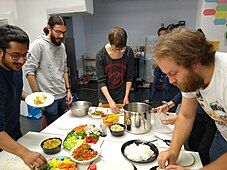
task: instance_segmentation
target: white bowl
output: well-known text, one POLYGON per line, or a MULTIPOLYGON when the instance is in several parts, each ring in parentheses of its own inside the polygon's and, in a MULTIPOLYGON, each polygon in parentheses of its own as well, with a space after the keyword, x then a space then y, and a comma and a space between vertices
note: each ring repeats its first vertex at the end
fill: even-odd
POLYGON ((80 164, 88 164, 92 162, 98 158, 101 152, 100 146, 96 144, 89 143, 89 144, 93 150, 97 151, 98 153, 95 157, 89 160, 80 161, 75 159, 72 155, 74 150, 78 147, 80 146, 77 146, 73 147, 70 151, 70 158, 71 160, 80 164))

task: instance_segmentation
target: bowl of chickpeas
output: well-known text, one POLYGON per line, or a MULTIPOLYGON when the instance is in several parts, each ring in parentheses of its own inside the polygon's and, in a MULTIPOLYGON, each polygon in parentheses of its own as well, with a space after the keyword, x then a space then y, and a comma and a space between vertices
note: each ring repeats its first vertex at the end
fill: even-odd
POLYGON ((53 138, 44 139, 46 140, 42 141, 41 146, 41 149, 42 147, 44 153, 49 154, 55 154, 59 152, 60 152, 62 143, 62 140, 60 138, 55 137, 53 138))
POLYGON ((109 128, 112 135, 116 137, 120 137, 124 135, 125 131, 126 128, 124 124, 116 123, 111 125, 110 124, 109 128))

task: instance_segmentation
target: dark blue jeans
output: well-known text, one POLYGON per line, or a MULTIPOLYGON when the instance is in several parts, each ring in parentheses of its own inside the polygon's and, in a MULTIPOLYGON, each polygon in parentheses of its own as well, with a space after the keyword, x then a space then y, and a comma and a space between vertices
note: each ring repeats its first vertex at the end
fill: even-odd
POLYGON ((153 98, 155 94, 157 89, 156 88, 156 87, 159 82, 161 77, 163 76, 163 81, 164 95, 164 99, 165 101, 169 101, 170 99, 170 91, 169 93, 170 86, 169 81, 167 75, 163 73, 159 67, 156 67, 154 71, 154 75, 153 82, 150 92, 149 100, 153 100, 153 98))
POLYGON ((64 113, 66 106, 66 97, 64 97, 64 98, 56 100, 49 106, 45 107, 44 112, 43 112, 45 116, 47 123, 47 125, 51 124, 54 121, 64 113))
POLYGON ((209 152, 211 162, 212 161, 213 161, 217 159, 226 152, 227 152, 227 142, 222 136, 218 130, 215 135, 214 139, 209 152))

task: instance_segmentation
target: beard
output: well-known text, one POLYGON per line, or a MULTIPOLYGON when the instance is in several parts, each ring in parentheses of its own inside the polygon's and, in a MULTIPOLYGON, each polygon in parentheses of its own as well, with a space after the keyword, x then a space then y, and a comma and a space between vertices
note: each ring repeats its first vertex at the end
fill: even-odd
POLYGON ((63 40, 63 38, 56 38, 52 35, 50 35, 51 41, 51 42, 57 46, 60 46, 63 40), (58 42, 56 41, 57 39, 61 41, 58 42))
POLYGON ((2 59, 2 65, 11 71, 13 71, 11 67, 10 67, 6 61, 5 56, 3 56, 2 59))
POLYGON ((7 71, 18 71, 22 69, 23 64, 21 64, 17 62, 10 63, 12 64, 12 66, 10 65, 9 64, 6 60, 5 58, 5 54, 2 58, 2 65, 7 69, 9 70, 7 71), (16 67, 13 67, 14 66, 16 67))
POLYGON ((192 70, 191 70, 186 77, 184 77, 183 81, 180 83, 175 84, 181 91, 186 92, 193 92, 205 86, 203 79, 203 78, 192 70))

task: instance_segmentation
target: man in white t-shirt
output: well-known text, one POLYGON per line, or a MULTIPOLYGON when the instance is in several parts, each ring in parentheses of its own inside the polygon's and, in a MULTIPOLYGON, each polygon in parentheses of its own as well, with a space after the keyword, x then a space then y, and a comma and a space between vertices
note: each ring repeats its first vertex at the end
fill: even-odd
POLYGON ((184 168, 173 164, 175 164, 181 148, 185 141, 189 135, 192 128, 198 103, 199 103, 210 117, 215 120, 216 125, 218 129, 210 149, 210 158, 212 162, 202 169, 215 169, 224 170, 227 166, 227 86, 227 53, 215 52, 212 45, 201 33, 179 28, 159 38, 153 47, 152 52, 154 58, 161 69, 169 78, 169 82, 177 86, 182 92, 182 102, 178 117, 176 121, 174 133, 170 147, 167 151, 161 152, 157 159, 159 167, 169 169, 184 169, 184 168), (164 167, 167 160, 168 166, 164 167))

